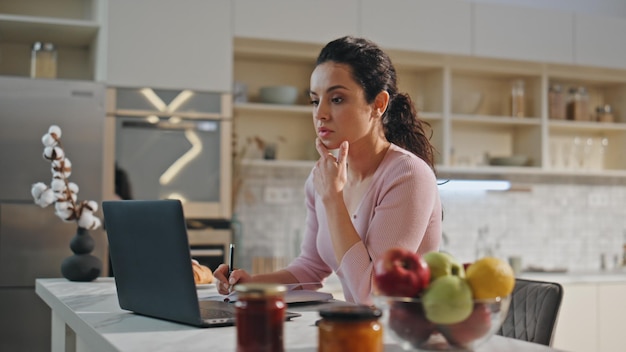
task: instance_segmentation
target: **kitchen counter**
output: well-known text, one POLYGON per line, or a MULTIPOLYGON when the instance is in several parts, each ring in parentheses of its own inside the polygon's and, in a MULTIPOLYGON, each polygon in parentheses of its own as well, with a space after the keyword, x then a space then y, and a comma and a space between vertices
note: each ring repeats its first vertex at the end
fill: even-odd
MULTIPOLYGON (((70 282, 64 279, 36 279, 36 293, 52 310, 52 352, 69 351, 152 351, 235 351, 236 327, 227 327, 203 329, 137 315, 121 309, 118 304, 114 280, 110 278, 99 278, 92 282, 70 282)), ((289 310, 300 312, 302 316, 285 323, 285 346, 287 351, 317 351, 317 329, 314 323, 319 317, 318 310, 320 306, 290 306, 289 310)), ((495 335, 489 342, 479 348, 477 352, 507 351, 512 352, 548 352, 557 350, 549 347, 495 335)), ((401 351, 400 347, 387 337, 385 343, 385 351, 401 351)), ((215 288, 198 290, 199 297, 215 295, 215 288)))
POLYGON ((596 271, 548 272, 523 272, 518 275, 519 278, 526 279, 544 281, 557 282, 561 284, 582 283, 626 283, 626 269, 620 269, 615 269, 603 271, 598 270, 596 271))

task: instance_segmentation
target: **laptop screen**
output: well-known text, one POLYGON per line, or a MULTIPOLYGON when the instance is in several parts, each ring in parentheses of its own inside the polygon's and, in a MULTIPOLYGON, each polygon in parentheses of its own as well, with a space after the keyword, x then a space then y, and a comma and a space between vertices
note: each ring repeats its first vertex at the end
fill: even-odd
POLYGON ((198 298, 191 265, 191 259, 185 221, 181 203, 177 200, 124 200, 122 201, 103 201, 103 207, 105 227, 107 234, 119 301, 121 308, 144 315, 196 325, 201 322, 198 304, 198 298))

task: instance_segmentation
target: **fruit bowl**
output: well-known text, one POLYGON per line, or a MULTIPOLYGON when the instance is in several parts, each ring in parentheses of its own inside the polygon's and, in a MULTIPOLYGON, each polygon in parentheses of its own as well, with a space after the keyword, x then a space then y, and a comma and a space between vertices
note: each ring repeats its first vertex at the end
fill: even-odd
POLYGON ((493 336, 498 330, 504 321, 508 312, 510 300, 510 296, 486 300, 474 300, 472 313, 462 321, 451 324, 435 324, 427 318, 421 299, 405 297, 394 297, 378 295, 374 295, 374 301, 376 306, 384 312, 381 319, 385 333, 390 335, 404 350, 411 351, 472 351, 493 336))

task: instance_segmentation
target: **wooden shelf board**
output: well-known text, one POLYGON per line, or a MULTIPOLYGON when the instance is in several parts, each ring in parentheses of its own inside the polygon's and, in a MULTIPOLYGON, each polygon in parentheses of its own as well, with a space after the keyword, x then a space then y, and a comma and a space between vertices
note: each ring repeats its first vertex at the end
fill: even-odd
POLYGON ((98 23, 93 21, 66 19, 46 18, 27 16, 0 14, 0 40, 7 42, 32 43, 36 41, 51 42, 58 46, 86 47, 91 45, 99 29, 98 23))

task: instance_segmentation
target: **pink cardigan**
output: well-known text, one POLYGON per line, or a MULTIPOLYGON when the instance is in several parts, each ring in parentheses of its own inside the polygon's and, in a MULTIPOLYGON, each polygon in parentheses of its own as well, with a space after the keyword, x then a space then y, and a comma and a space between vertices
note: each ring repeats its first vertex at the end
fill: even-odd
POLYGON ((364 196, 356 212, 352 214, 353 224, 362 241, 357 243, 347 251, 340 264, 336 261, 328 228, 324 207, 316 192, 310 175, 305 185, 307 213, 306 220, 306 229, 300 255, 286 269, 301 282, 321 282, 334 271, 340 279, 346 301, 364 304, 371 304, 373 262, 389 248, 399 246, 422 254, 439 249, 441 234, 442 208, 434 173, 424 161, 410 152, 392 144, 375 173, 369 189, 364 196))

